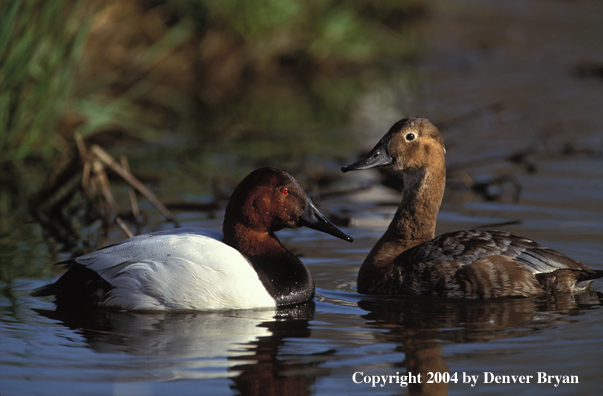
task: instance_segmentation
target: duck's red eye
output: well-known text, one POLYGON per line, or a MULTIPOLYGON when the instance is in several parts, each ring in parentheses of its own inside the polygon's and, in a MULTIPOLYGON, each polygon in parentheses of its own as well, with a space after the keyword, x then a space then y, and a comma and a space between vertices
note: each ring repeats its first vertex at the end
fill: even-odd
POLYGON ((289 191, 287 187, 282 187, 281 191, 282 193, 282 194, 286 195, 290 192, 289 191))

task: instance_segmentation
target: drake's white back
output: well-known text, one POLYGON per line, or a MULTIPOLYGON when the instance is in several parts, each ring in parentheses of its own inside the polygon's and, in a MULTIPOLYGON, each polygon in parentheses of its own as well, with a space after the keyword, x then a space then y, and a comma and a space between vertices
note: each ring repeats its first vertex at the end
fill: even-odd
POLYGON ((262 307, 275 307, 275 301, 268 293, 251 265, 240 252, 222 242, 222 233, 204 228, 190 227, 144 234, 77 258, 76 262, 83 265, 96 272, 114 287, 109 293, 103 305, 113 307, 132 310, 209 310, 242 309, 262 307))

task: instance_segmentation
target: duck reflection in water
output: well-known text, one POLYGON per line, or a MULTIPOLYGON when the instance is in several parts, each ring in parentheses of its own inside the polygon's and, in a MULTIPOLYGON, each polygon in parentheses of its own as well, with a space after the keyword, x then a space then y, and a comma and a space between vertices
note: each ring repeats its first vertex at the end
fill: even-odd
MULTIPOLYGON (((463 389, 457 385, 463 381, 457 376, 458 382, 451 381, 427 382, 436 373, 448 373, 450 369, 442 350, 442 344, 457 344, 480 343, 503 338, 524 337, 565 322, 563 319, 569 316, 581 315, 583 311, 594 305, 601 305, 602 296, 595 292, 589 292, 575 296, 564 294, 543 298, 505 299, 490 301, 405 296, 387 297, 368 297, 358 302, 358 306, 368 312, 363 316, 368 327, 383 330, 374 333, 379 342, 396 344, 395 351, 403 354, 403 360, 393 364, 388 374, 407 375, 411 373, 415 376, 421 374, 421 382, 407 383, 408 395, 425 395, 436 396, 448 395, 448 388, 463 389)), ((378 365, 380 372, 388 372, 382 365, 378 365)), ((480 373, 479 368, 467 375, 480 373)))
POLYGON ((230 357, 229 363, 234 364, 229 368, 233 372, 240 372, 240 374, 233 377, 231 388, 237 394, 245 395, 270 396, 291 395, 295 396, 310 395, 312 385, 316 382, 318 375, 327 376, 330 370, 325 368, 319 368, 326 358, 335 354, 335 349, 328 349, 317 354, 283 354, 282 349, 286 344, 286 339, 302 339, 311 337, 309 322, 312 318, 307 316, 305 317, 287 317, 261 324, 269 330, 270 336, 259 337, 255 340, 249 343, 247 349, 253 352, 253 361, 250 362, 248 357, 242 355, 230 357))
POLYGON ((314 318, 315 303, 311 301, 304 304, 270 310, 243 310, 215 312, 177 312, 143 313, 90 310, 74 311, 71 305, 68 309, 36 310, 42 315, 61 322, 68 327, 82 333, 89 348, 99 353, 124 354, 139 358, 138 360, 127 360, 123 378, 116 378, 114 382, 189 380, 229 378, 230 387, 235 394, 254 395, 307 395, 317 376, 308 373, 316 373, 315 367, 322 363, 323 359, 308 358, 301 362, 298 356, 282 356, 280 352, 289 337, 308 338, 312 334, 308 323, 314 318), (292 376, 286 374, 295 371, 305 372, 303 376, 292 376))

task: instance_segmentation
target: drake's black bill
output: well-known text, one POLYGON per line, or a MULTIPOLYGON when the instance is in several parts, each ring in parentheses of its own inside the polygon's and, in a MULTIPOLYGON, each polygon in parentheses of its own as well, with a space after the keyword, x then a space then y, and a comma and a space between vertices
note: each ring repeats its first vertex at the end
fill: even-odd
POLYGON ((353 242, 353 238, 344 233, 328 220, 327 217, 322 214, 310 199, 306 196, 306 208, 304 212, 300 217, 298 223, 301 226, 305 226, 334 236, 349 242, 353 242))
POLYGON ((341 169, 344 173, 349 171, 369 169, 379 167, 392 165, 394 160, 389 153, 388 147, 389 139, 384 138, 367 154, 363 157, 355 162, 342 167, 341 169))

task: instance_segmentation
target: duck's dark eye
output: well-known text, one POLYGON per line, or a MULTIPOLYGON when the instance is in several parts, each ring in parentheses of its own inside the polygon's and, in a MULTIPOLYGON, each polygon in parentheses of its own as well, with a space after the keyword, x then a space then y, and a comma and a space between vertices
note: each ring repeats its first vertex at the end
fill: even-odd
POLYGON ((415 139, 416 135, 413 133, 407 133, 405 136, 406 141, 410 141, 409 142, 415 139))
POLYGON ((289 191, 287 187, 282 187, 280 191, 281 191, 282 194, 286 195, 290 192, 289 191))

